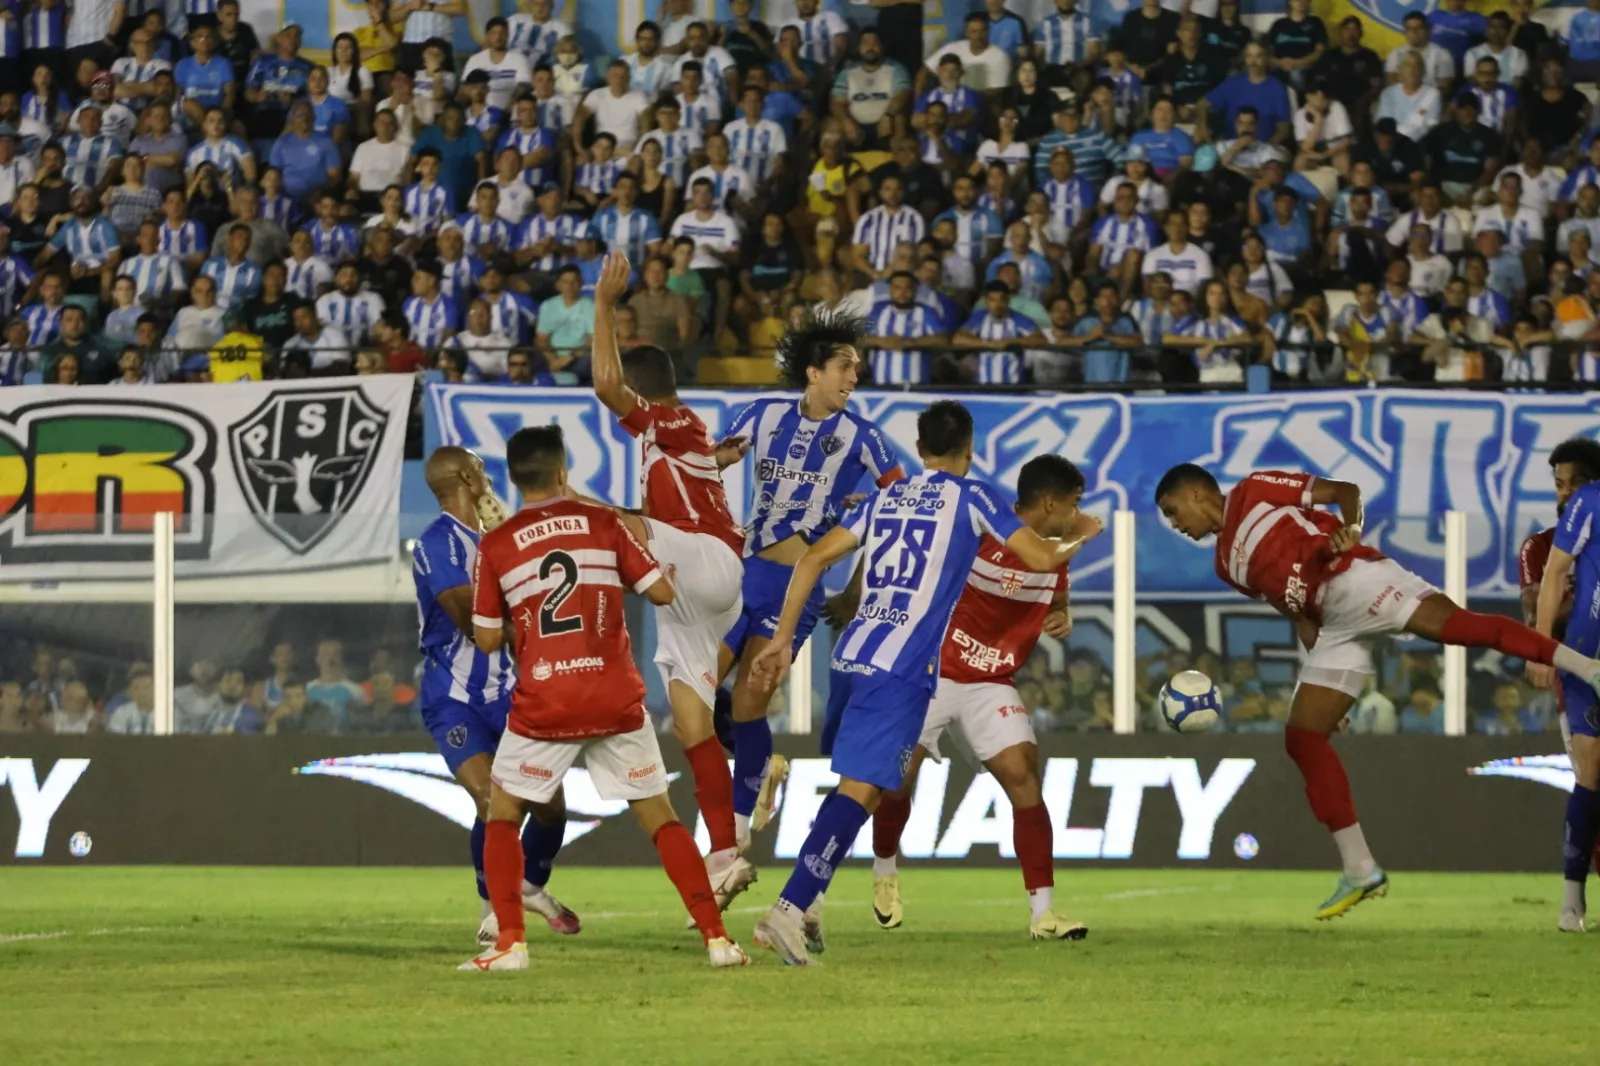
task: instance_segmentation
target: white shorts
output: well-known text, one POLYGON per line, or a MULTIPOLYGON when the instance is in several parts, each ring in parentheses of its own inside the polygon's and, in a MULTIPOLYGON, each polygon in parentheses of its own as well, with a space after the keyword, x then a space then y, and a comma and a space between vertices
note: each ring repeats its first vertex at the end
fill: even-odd
POLYGON ((1300 673, 1300 682, 1334 689, 1358 699, 1374 671, 1372 642, 1402 632, 1421 601, 1438 590, 1391 559, 1354 561, 1349 569, 1328 579, 1319 593, 1322 623, 1315 646, 1309 652, 1300 673))
POLYGON ((1019 744, 1036 742, 1030 715, 1013 685, 998 683, 963 683, 941 678, 929 707, 919 744, 936 758, 944 758, 938 745, 941 737, 948 734, 956 748, 972 759, 979 767, 1005 750, 1019 744))
POLYGON ((710 708, 718 684, 717 663, 723 638, 738 620, 742 607, 743 566, 739 555, 725 543, 709 533, 690 533, 646 517, 650 550, 675 588, 673 603, 657 610, 657 644, 654 660, 666 685, 675 679, 691 688, 710 708))
POLYGON ((494 759, 491 775, 494 783, 513 796, 535 803, 549 803, 560 789, 565 773, 581 755, 597 792, 603 799, 631 801, 647 799, 665 793, 669 783, 654 730, 647 714, 645 724, 631 733, 566 742, 533 739, 508 731, 503 734, 494 759))

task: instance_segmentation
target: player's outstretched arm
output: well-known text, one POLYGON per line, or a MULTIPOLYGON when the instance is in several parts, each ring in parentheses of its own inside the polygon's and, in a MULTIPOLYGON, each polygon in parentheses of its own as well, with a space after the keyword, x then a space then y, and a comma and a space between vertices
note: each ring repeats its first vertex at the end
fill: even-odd
MULTIPOLYGON (((1564 549, 1553 545, 1550 550, 1538 591, 1534 627, 1541 635, 1551 636, 1563 601, 1567 593, 1574 560, 1574 556, 1564 549)), ((1538 688, 1549 688, 1552 682, 1553 674, 1550 667, 1528 662, 1525 667, 1529 682, 1538 688)))
POLYGON ((1029 527, 1022 526, 1006 540, 1006 545, 1033 571, 1047 573, 1055 571, 1065 564, 1091 539, 1103 530, 1103 524, 1096 517, 1080 514, 1078 524, 1073 531, 1061 539, 1049 540, 1041 537, 1029 527))
POLYGON ((626 292, 630 269, 626 256, 622 251, 614 250, 607 253, 595 286, 595 318, 591 357, 593 386, 596 397, 619 417, 627 417, 638 404, 638 397, 625 381, 614 325, 614 310, 617 302, 626 292))
POLYGON ((1352 483, 1317 477, 1312 485, 1311 494, 1312 503, 1316 505, 1337 505, 1343 522, 1343 528, 1330 535, 1330 540, 1336 552, 1342 552, 1359 545, 1364 524, 1364 507, 1360 487, 1352 483))
POLYGON ((821 576, 828 568, 854 551, 859 542, 855 533, 842 526, 837 526, 813 544, 795 564, 776 631, 768 644, 752 663, 752 669, 774 686, 782 680, 790 665, 794 637, 806 603, 821 576))

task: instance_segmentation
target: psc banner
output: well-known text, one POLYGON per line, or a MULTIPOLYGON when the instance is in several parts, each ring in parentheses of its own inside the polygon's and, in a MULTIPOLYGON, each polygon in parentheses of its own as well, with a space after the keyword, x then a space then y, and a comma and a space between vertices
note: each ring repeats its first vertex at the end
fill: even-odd
MULTIPOLYGON (((1136 573, 1140 596, 1208 600, 1230 595, 1213 571, 1213 541, 1197 544, 1171 530, 1156 510, 1152 494, 1163 473, 1175 463, 1193 461, 1211 470, 1226 489, 1257 469, 1295 470, 1358 484, 1365 499, 1367 541, 1434 584, 1443 583, 1444 514, 1455 509, 1468 514, 1468 581, 1473 595, 1513 598, 1519 589, 1518 552, 1524 537, 1555 522, 1555 501, 1548 456, 1555 445, 1572 436, 1600 437, 1600 394, 1559 395, 1376 390, 1193 396, 1022 394, 908 394, 855 391, 849 406, 888 435, 907 470, 916 470, 916 417, 933 399, 958 399, 971 410, 975 423, 973 474, 1012 491, 1026 461, 1046 451, 1064 455, 1081 467, 1087 482, 1083 507, 1109 522, 1113 510, 1130 509, 1137 514, 1136 573)), ((569 389, 508 389, 490 386, 432 385, 427 406, 429 440, 472 448, 482 456, 498 491, 514 501, 504 464, 504 441, 522 425, 557 423, 565 430, 572 479, 584 492, 620 505, 638 505, 639 447, 589 392, 569 389)), ((766 393, 688 390, 681 395, 717 437, 743 407, 766 393)), ((1110 536, 1090 543, 1073 561, 1074 594, 1105 595, 1111 591, 1110 536)), ((764 501, 753 497, 753 458, 723 471, 731 509, 740 521, 764 501)), ((811 473, 781 455, 768 464, 777 480, 805 480, 811 473)))
POLYGON ((318 569, 392 557, 399 539, 397 503, 413 377, 381 375, 334 381, 250 383, 222 386, 163 385, 132 388, 37 386, 0 390, 0 581, 142 578, 150 576, 154 514, 175 513, 176 575, 184 577, 318 569))

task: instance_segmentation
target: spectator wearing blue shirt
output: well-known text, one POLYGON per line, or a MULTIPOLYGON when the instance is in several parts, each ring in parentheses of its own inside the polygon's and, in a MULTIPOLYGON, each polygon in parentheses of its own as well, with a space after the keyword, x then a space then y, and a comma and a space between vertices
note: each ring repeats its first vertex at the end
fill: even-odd
POLYGON ((1243 50, 1244 71, 1230 77, 1202 98, 1197 117, 1202 130, 1211 130, 1229 138, 1237 137, 1234 122, 1240 109, 1246 106, 1254 107, 1259 115, 1263 139, 1278 145, 1285 144, 1292 135, 1292 114, 1287 88, 1283 82, 1269 75, 1266 49, 1254 41, 1243 50))
POLYGON ((1252 221, 1267 250, 1269 260, 1289 270, 1305 265, 1313 246, 1309 221, 1298 209, 1299 196, 1294 189, 1284 186, 1273 192, 1274 210, 1272 216, 1259 222, 1252 221))
POLYGON ((351 121, 351 113, 346 102, 329 93, 329 74, 325 67, 317 66, 312 68, 308 76, 307 99, 313 110, 313 131, 327 137, 342 149, 348 143, 351 121))
POLYGON ((1001 267, 1007 264, 1015 265, 1019 274, 1018 294, 1042 304, 1055 286, 1055 272, 1049 261, 1031 249, 1031 230, 1027 223, 1019 221, 1011 225, 1006 232, 1006 250, 991 262, 986 272, 985 281, 994 281, 998 276, 1001 267))
POLYGON ((1331 206, 1312 183, 1298 172, 1288 173, 1282 160, 1274 158, 1265 161, 1259 169, 1256 183, 1252 189, 1248 208, 1252 225, 1262 224, 1274 215, 1277 190, 1287 187, 1296 193, 1296 212, 1306 220, 1308 227, 1323 231, 1327 224, 1327 215, 1331 213, 1331 206))
POLYGON ((338 182, 341 174, 342 162, 337 148, 329 137, 313 131, 313 107, 308 101, 299 100, 291 107, 287 127, 271 148, 270 163, 282 173, 285 194, 296 202, 307 203, 318 190, 338 182))
POLYGON ((302 34, 299 25, 291 22, 285 25, 274 38, 275 53, 258 56, 246 78, 245 96, 251 105, 245 115, 250 138, 257 143, 258 155, 269 154, 271 142, 283 132, 293 103, 306 93, 312 64, 299 55, 302 34))
POLYGON ((989 20, 988 32, 990 45, 1004 51, 1014 61, 1020 58, 1029 41, 1028 25, 1017 15, 1006 9, 1005 0, 985 0, 985 10, 989 20))
MULTIPOLYGON (((747 72, 744 77, 743 88, 754 86, 763 90, 765 94, 762 113, 758 118, 774 122, 780 126, 789 140, 793 142, 798 135, 804 116, 805 108, 798 96, 790 92, 769 88, 767 69, 758 67, 747 72)), ((744 118, 745 112, 742 105, 734 110, 734 118, 744 118)))
POLYGON ((1569 61, 1566 74, 1570 82, 1591 82, 1600 78, 1600 0, 1586 0, 1585 8, 1575 13, 1568 25, 1567 36, 1569 61))
POLYGON ((455 102, 446 105, 439 122, 424 129, 414 142, 407 175, 408 180, 418 152, 430 148, 437 152, 440 160, 439 183, 448 189, 453 200, 453 212, 458 213, 466 211, 472 194, 478 183, 488 176, 487 148, 483 139, 477 130, 467 126, 462 108, 455 102))
POLYGON ((1109 282, 1101 284, 1096 290, 1093 300, 1094 313, 1081 318, 1072 326, 1070 343, 1082 348, 1082 381, 1091 384, 1124 382, 1129 380, 1131 349, 1138 346, 1142 340, 1137 324, 1121 310, 1117 287, 1109 282))
POLYGON ((1163 97, 1151 107, 1150 128, 1136 132, 1129 141, 1130 147, 1142 147, 1156 176, 1165 180, 1192 166, 1196 148, 1193 139, 1181 129, 1176 128, 1176 110, 1171 100, 1163 97))
POLYGON ((952 54, 946 54, 940 60, 938 68, 938 84, 918 98, 913 108, 912 127, 921 132, 927 128, 927 112, 931 104, 943 104, 945 109, 945 137, 955 150, 964 154, 970 153, 977 142, 978 127, 982 116, 981 98, 978 93, 962 85, 964 69, 961 59, 952 54))
POLYGON ((183 115, 190 127, 200 127, 207 109, 222 108, 231 113, 236 103, 237 87, 232 66, 224 57, 216 54, 217 38, 215 28, 203 27, 191 33, 190 42, 193 54, 182 58, 173 69, 174 80, 182 96, 183 115))
POLYGON ((1464 57, 1468 49, 1485 40, 1488 21, 1484 15, 1466 9, 1466 0, 1444 0, 1443 6, 1429 13, 1427 17, 1431 41, 1449 52, 1458 70, 1462 69, 1464 57))

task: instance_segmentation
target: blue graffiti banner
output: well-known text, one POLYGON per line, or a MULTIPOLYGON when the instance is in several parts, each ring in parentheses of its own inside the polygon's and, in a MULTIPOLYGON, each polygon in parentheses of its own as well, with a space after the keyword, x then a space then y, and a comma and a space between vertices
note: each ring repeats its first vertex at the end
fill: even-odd
MULTIPOLYGON (((1518 584, 1517 553, 1523 539, 1556 518, 1548 455, 1555 445, 1571 436, 1600 436, 1600 396, 1499 395, 1387 390, 1375 391, 1188 397, 1025 395, 955 395, 972 410, 976 428, 974 473, 1011 490, 1025 461, 1046 451, 1066 455, 1082 468, 1088 481, 1084 507, 1103 518, 1124 507, 1138 514, 1137 579, 1141 597, 1214 598, 1227 592, 1213 572, 1211 544, 1195 545, 1169 529, 1154 508, 1152 493, 1165 469, 1192 460, 1212 470, 1226 488, 1257 469, 1296 469, 1355 483, 1364 491, 1369 542, 1435 584, 1443 581, 1444 514, 1453 509, 1468 513, 1468 583, 1474 595, 1513 597, 1518 584)), ((590 393, 578 390, 432 385, 427 392, 429 442, 469 447, 481 454, 498 491, 512 499, 503 461, 505 440, 523 425, 556 423, 566 431, 572 480, 583 491, 622 505, 638 505, 639 449, 590 393)), ((909 469, 915 469, 915 417, 935 395, 856 392, 850 406, 889 434, 909 469)), ((683 397, 716 436, 758 392, 687 391, 683 397)), ((1110 537, 1102 537, 1074 561, 1074 591, 1092 596, 1110 594, 1110 537)), ((748 460, 723 474, 736 517, 747 511, 751 489, 748 460)))

